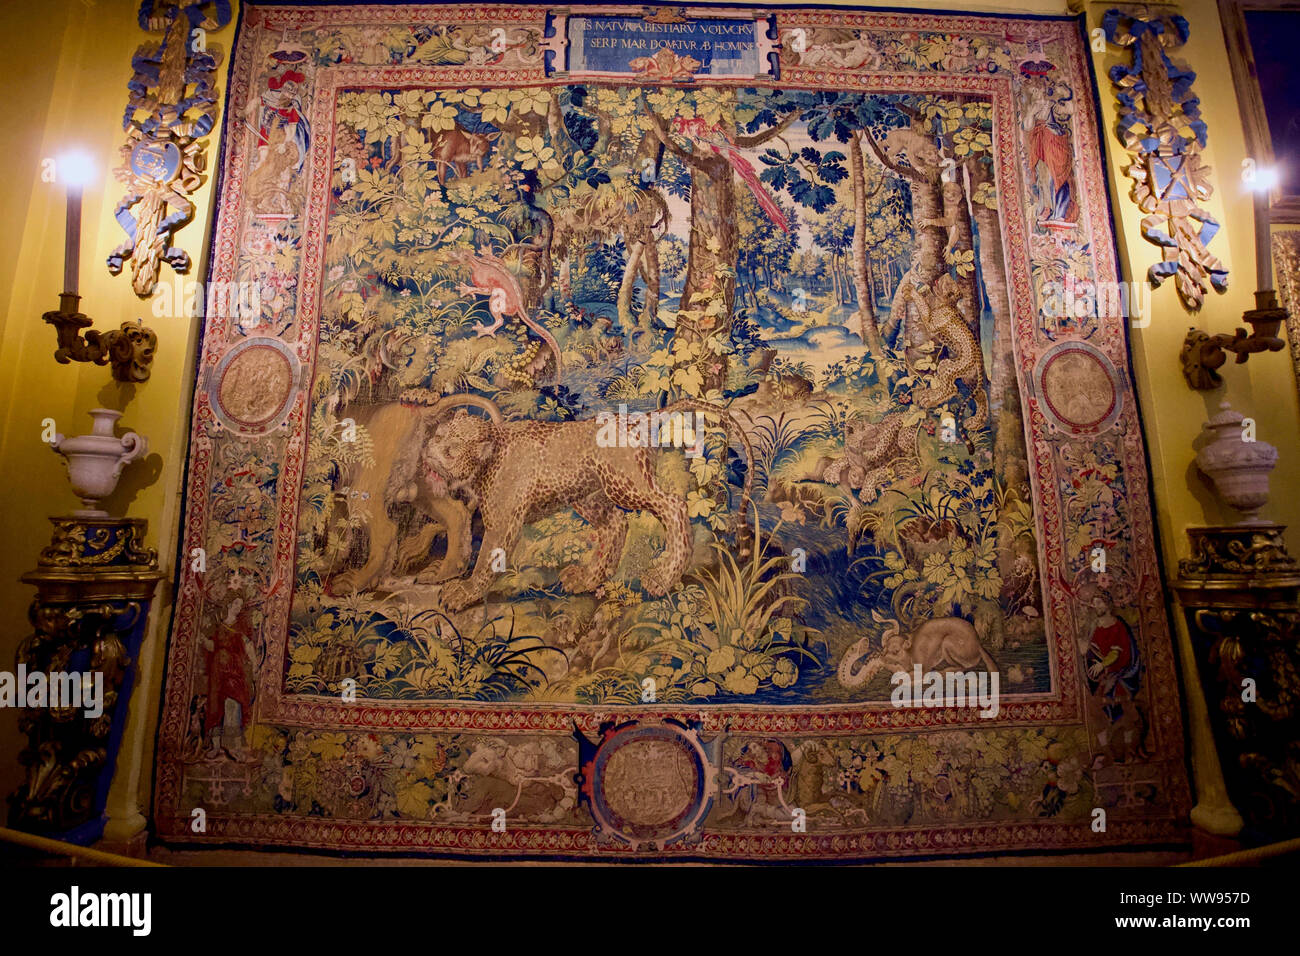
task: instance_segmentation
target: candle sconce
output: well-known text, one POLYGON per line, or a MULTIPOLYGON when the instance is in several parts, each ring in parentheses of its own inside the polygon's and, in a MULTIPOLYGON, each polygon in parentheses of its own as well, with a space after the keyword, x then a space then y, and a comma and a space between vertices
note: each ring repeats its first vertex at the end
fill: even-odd
POLYGON ((59 363, 92 362, 98 365, 111 364, 113 378, 119 382, 140 383, 149 380, 157 339, 156 332, 139 322, 123 322, 120 329, 101 332, 91 329, 92 319, 78 310, 80 295, 61 292, 59 309, 44 313, 43 320, 56 327, 58 346, 54 356, 59 363))
POLYGON ((92 362, 98 365, 111 364, 113 378, 120 382, 137 383, 149 380, 157 338, 155 333, 140 322, 124 322, 118 330, 99 332, 90 328, 94 321, 79 310, 79 281, 83 185, 94 177, 94 166, 90 158, 80 152, 69 152, 60 157, 56 167, 68 185, 64 259, 64 282, 57 309, 43 313, 44 321, 56 327, 58 347, 54 355, 58 363, 92 362))
POLYGON ((1191 328, 1185 338, 1180 354, 1185 379, 1193 389, 1206 390, 1215 388, 1223 383, 1217 370, 1225 363, 1228 351, 1236 354, 1236 364, 1244 364, 1252 353, 1283 350, 1285 343, 1278 335, 1282 323, 1289 313, 1279 305, 1274 289, 1255 292, 1256 308, 1243 313, 1243 320, 1251 325, 1252 331, 1248 336, 1244 328, 1237 328, 1234 335, 1221 334, 1211 335, 1200 329, 1191 328))

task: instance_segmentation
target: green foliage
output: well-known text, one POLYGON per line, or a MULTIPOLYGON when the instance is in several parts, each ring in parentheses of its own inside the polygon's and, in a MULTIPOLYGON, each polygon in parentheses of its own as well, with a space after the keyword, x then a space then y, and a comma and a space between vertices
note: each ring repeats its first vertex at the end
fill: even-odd
POLYGON ((773 474, 785 462, 794 457, 797 448, 807 437, 807 431, 803 428, 784 411, 776 417, 764 415, 750 421, 749 435, 755 459, 753 463, 754 472, 753 485, 756 491, 769 487, 773 474))
POLYGON ((712 542, 718 561, 716 569, 697 572, 694 581, 665 598, 642 607, 642 619, 625 633, 623 642, 637 648, 626 656, 630 672, 655 677, 663 700, 711 698, 728 695, 754 695, 764 686, 791 687, 798 681, 800 659, 817 660, 804 649, 811 630, 795 619, 808 600, 785 591, 803 576, 779 568, 788 567, 788 559, 781 555, 764 558, 765 544, 756 515, 751 554, 739 562, 728 547, 712 542))
POLYGON ((878 381, 878 370, 876 360, 872 358, 869 352, 865 352, 860 356, 847 356, 829 364, 822 375, 822 386, 825 390, 848 394, 859 394, 878 381))
POLYGON ((473 635, 463 635, 451 618, 438 609, 416 610, 398 601, 380 602, 354 598, 343 606, 294 623, 286 689, 299 693, 339 692, 339 682, 320 675, 317 665, 328 648, 344 645, 362 666, 358 673, 345 675, 357 680, 357 695, 383 699, 424 699, 432 696, 471 700, 499 700, 529 695, 545 675, 535 661, 540 653, 556 651, 536 636, 516 634, 516 614, 485 621, 473 635))
POLYGON ((997 561, 997 517, 993 479, 989 472, 966 473, 955 469, 929 472, 915 489, 889 488, 870 517, 858 516, 859 525, 872 531, 879 548, 883 570, 868 576, 868 587, 881 586, 887 591, 914 597, 918 606, 930 608, 937 614, 949 613, 954 609, 972 610, 978 600, 996 600, 1003 584, 997 561))

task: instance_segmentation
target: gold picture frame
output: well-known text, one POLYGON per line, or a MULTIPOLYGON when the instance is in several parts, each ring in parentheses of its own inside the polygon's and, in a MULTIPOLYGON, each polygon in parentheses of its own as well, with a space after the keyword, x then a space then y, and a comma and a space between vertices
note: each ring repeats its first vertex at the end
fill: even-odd
MULTIPOLYGON (((1274 189, 1270 205, 1273 223, 1300 223, 1300 148, 1287 153, 1276 147, 1277 140, 1272 133, 1259 80, 1259 64, 1252 46, 1246 15, 1251 12, 1294 13, 1300 33, 1300 0, 1219 0, 1218 4, 1236 93, 1241 112, 1249 155, 1262 167, 1273 167, 1280 163, 1290 174, 1289 181, 1284 180, 1274 189)), ((1296 82, 1300 84, 1300 60, 1296 60, 1293 72, 1296 82)))
POLYGON ((1292 361, 1298 388, 1300 388, 1300 341, 1300 230, 1293 229, 1277 231, 1272 234, 1271 248, 1277 287, 1281 304, 1287 311, 1287 337, 1291 346, 1289 350, 1292 361))

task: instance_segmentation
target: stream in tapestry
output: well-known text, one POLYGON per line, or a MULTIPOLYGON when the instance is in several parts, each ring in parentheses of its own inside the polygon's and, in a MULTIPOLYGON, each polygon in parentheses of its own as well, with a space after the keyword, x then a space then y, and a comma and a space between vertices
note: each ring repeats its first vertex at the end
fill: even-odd
MULTIPOLYGON (((887 701, 896 670, 998 669, 1004 694, 1047 692, 1050 674, 992 155, 992 105, 976 96, 570 86, 515 90, 345 90, 339 94, 308 458, 304 473, 286 691, 333 694, 350 677, 364 698, 597 704, 887 701), (925 621, 939 621, 942 642, 910 640, 925 621)), ((1068 166, 1072 148, 1047 84, 1025 78, 1039 175, 1027 185, 1040 222, 1075 217, 1068 166)))

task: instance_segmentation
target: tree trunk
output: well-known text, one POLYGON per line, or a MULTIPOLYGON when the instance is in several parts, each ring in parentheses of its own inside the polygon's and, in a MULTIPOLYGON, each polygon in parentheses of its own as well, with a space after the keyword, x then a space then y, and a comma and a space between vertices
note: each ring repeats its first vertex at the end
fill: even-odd
POLYGON ((873 355, 880 356, 883 352, 870 283, 869 262, 866 245, 867 217, 866 204, 867 200, 861 139, 861 131, 854 131, 848 142, 850 174, 854 206, 855 222, 852 247, 854 280, 857 292, 860 335, 873 355))
POLYGON ((553 93, 550 98, 548 103, 546 120, 551 146, 558 152, 560 148, 560 143, 565 139, 565 129, 558 96, 553 93))
MULTIPOLYGON (((687 274, 680 307, 683 311, 702 310, 708 305, 704 299, 696 300, 697 295, 722 295, 723 308, 715 318, 679 319, 677 333, 691 340, 702 340, 717 332, 729 332, 735 301, 735 280, 718 272, 736 272, 738 249, 736 202, 731 165, 720 155, 706 156, 698 154, 693 157, 691 198, 691 227, 689 240, 687 274)), ((710 357, 709 363, 701 366, 706 391, 720 388, 726 377, 726 356, 710 357)))
MULTIPOLYGON (((1023 501, 1029 501, 1029 488, 1020 464, 1027 459, 1021 403, 1014 358, 1013 328, 998 211, 978 203, 972 203, 971 207, 978 236, 980 273, 994 320, 991 348, 990 395, 990 423, 994 439, 994 465, 1003 488, 1023 501)), ((1004 583, 1013 580, 1017 544, 1015 538, 1001 520, 996 527, 995 558, 996 566, 1004 583)), ((979 184, 990 179, 990 173, 982 162, 968 162, 972 193, 977 191, 979 184)), ((1002 630, 1001 620, 994 623, 995 631, 1002 630)), ((1000 640, 1002 635, 994 633, 989 636, 1000 640)))
POLYGON ((559 288, 561 301, 565 303, 573 301, 571 280, 572 274, 572 261, 571 256, 567 255, 561 260, 560 271, 559 288))
MULTIPOLYGON (((912 214, 915 242, 910 272, 912 283, 932 285, 947 267, 942 255, 946 243, 946 230, 940 225, 922 224, 928 220, 936 220, 942 218, 941 181, 936 169, 931 174, 906 179, 912 197, 912 214)), ((900 299, 899 293, 903 284, 901 278, 891 303, 890 327, 899 327, 901 339, 905 342, 911 330, 910 315, 913 310, 910 299, 900 299)))
MULTIPOLYGON (((686 309, 694 308, 691 298, 694 294, 712 291, 718 283, 714 273, 720 268, 735 271, 738 247, 734 190, 730 165, 721 156, 697 157, 698 169, 693 170, 691 196, 691 226, 688 254, 687 276, 684 294, 686 309)), ((729 313, 735 295, 731 280, 721 280, 721 290, 727 303, 729 313)))
MULTIPOLYGON (((962 195, 955 208, 957 223, 955 248, 964 248, 974 251, 974 245, 969 198, 963 189, 962 195)), ((967 323, 979 342, 980 336, 980 314, 977 279, 973 266, 968 276, 957 278, 970 302, 970 308, 966 315, 967 323)), ((945 214, 949 210, 945 206, 945 214)))
POLYGON ((661 270, 657 245, 652 238, 643 245, 641 257, 641 273, 646 285, 646 298, 642 326, 646 330, 651 329, 658 313, 661 290, 661 270))
MULTIPOLYGON (((1012 322, 998 211, 978 203, 972 203, 974 221, 979 233, 979 254, 980 272, 994 320, 990 382, 991 399, 994 409, 1000 404, 1001 409, 992 422, 995 432, 995 460, 1000 462, 1023 460, 1025 448, 1019 393, 1014 362, 1012 322)), ((973 190, 990 176, 983 163, 973 162, 968 164, 973 190)))
MULTIPOLYGON (((729 334, 735 300, 736 271, 739 249, 734 174, 728 159, 716 150, 706 150, 703 144, 686 148, 672 141, 661 118, 645 104, 654 134, 661 144, 687 166, 691 173, 691 218, 687 270, 675 335, 699 342, 716 333, 729 334), (714 297, 721 297, 721 308, 715 308, 712 315, 692 317, 684 313, 705 309, 714 297)), ((798 111, 792 111, 777 124, 758 133, 736 135, 731 142, 738 149, 755 148, 784 132, 797 119, 798 111)), ((720 389, 727 376, 727 357, 709 355, 699 361, 706 391, 720 389)))
POLYGON ((629 329, 638 324, 632 313, 632 298, 636 279, 640 268, 643 244, 637 241, 628 247, 627 256, 616 301, 617 313, 621 326, 625 329, 629 329))
POLYGON ((612 134, 612 116, 603 111, 596 111, 595 118, 597 130, 597 140, 592 149, 592 155, 602 156, 607 152, 612 134))
POLYGON ((942 200, 940 179, 937 174, 922 181, 907 180, 912 196, 913 223, 916 230, 916 244, 913 266, 914 275, 924 284, 932 284, 944 270, 945 265, 943 251, 946 244, 946 232, 941 225, 920 225, 924 220, 937 220, 942 218, 942 200))

